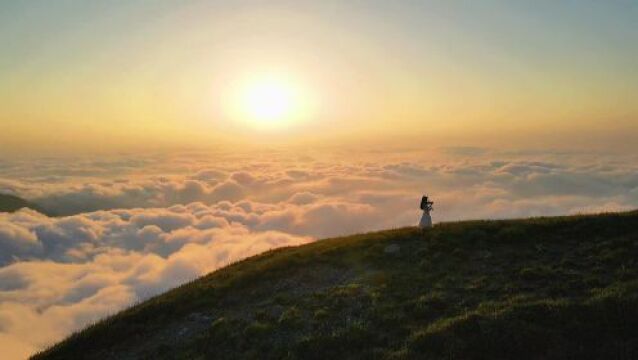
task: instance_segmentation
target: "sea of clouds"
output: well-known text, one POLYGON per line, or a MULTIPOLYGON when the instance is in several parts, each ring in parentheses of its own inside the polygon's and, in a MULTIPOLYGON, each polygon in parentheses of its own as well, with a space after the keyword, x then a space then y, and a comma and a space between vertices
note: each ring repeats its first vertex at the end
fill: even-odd
POLYGON ((433 217, 437 221, 484 218, 504 218, 626 210, 638 207, 638 156, 596 153, 511 151, 459 147, 424 150, 400 149, 339 149, 328 151, 261 150, 245 154, 219 151, 199 152, 124 154, 100 157, 0 159, 0 191, 25 197, 58 216, 51 217, 26 209, 12 214, 0 213, 0 347, 7 358, 21 358, 54 342, 85 325, 125 307, 235 261, 276 247, 299 245, 320 238, 411 225, 418 221, 420 196, 427 192, 435 201, 433 217))

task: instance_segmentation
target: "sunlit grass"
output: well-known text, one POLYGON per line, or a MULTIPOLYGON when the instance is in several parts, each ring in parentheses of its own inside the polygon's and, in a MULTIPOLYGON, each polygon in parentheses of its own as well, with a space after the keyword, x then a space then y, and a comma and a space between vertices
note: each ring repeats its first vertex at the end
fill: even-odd
POLYGON ((40 358, 61 359, 80 354, 96 359, 112 353, 122 357, 130 355, 154 358, 282 358, 315 359, 338 358, 491 358, 629 358, 638 351, 638 330, 635 326, 638 316, 638 212, 628 213, 502 221, 478 221, 440 224, 424 233, 413 227, 319 241, 308 245, 271 251, 237 263, 143 303, 82 331, 42 354, 40 358), (385 252, 389 244, 399 244, 399 253, 385 252), (193 321, 193 313, 202 319, 193 321), (188 327, 187 336, 179 336, 188 327))

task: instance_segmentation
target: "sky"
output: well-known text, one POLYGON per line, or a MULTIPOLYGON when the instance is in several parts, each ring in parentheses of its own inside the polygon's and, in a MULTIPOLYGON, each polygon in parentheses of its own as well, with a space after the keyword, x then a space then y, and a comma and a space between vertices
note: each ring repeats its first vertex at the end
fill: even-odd
POLYGON ((463 145, 584 147, 634 149, 632 137, 637 134, 638 56, 638 4, 633 1, 480 1, 318 1, 104 1, 19 1, 0 4, 0 92, 4 103, 0 110, 0 143, 3 151, 15 153, 104 152, 133 149, 266 143, 286 144, 367 141, 393 143, 425 137, 439 145, 463 145), (256 81, 266 73, 292 83, 309 105, 285 126, 267 132, 231 109, 240 83, 256 81))
POLYGON ((0 213, 0 343, 3 359, 22 359, 103 317, 228 264, 276 247, 298 245, 329 237, 414 225, 420 220, 420 196, 427 193, 434 202, 433 222, 623 211, 638 208, 638 12, 638 2, 628 1, 160 1, 2 1, 0 8, 0 191, 33 201, 56 217, 25 209, 12 213, 0 213))

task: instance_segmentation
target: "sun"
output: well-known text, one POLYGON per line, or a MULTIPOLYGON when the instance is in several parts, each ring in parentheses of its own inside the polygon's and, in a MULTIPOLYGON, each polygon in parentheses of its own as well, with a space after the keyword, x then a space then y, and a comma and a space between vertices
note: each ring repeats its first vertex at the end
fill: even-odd
POLYGON ((290 79, 283 76, 267 76, 255 77, 244 82, 237 93, 235 104, 236 112, 242 120, 253 127, 264 128, 275 128, 290 127, 302 120, 308 111, 307 100, 301 90, 300 86, 290 79))
POLYGON ((244 101, 244 105, 246 109, 255 120, 268 122, 281 121, 290 114, 294 105, 294 94, 291 88, 281 83, 274 81, 260 83, 254 84, 246 90, 244 101))

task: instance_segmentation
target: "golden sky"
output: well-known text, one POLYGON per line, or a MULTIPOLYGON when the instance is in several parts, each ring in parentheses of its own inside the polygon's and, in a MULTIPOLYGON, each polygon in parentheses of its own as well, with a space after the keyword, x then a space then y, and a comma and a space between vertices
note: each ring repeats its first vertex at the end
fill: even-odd
POLYGON ((635 24, 638 7, 631 2, 544 2, 529 4, 505 1, 471 2, 340 2, 231 2, 184 1, 128 2, 120 4, 65 1, 53 3, 33 1, 0 5, 0 93, 3 103, 0 112, 0 149, 8 153, 63 151, 110 151, 132 148, 174 147, 253 143, 307 143, 367 141, 397 142, 401 139, 422 139, 426 134, 431 142, 504 146, 622 146, 638 135, 638 30, 635 24))

